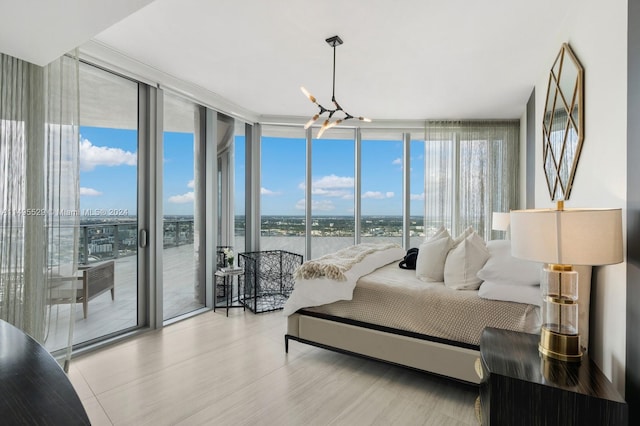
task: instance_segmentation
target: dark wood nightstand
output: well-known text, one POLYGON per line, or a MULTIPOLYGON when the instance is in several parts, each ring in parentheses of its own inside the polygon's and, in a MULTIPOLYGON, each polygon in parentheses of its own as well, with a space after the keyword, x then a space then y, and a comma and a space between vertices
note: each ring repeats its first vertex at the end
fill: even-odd
POLYGON ((483 332, 480 343, 481 360, 477 370, 481 377, 480 392, 480 416, 484 425, 628 425, 628 411, 627 404, 610 382, 588 356, 584 355, 581 363, 569 363, 541 359, 538 350, 539 335, 535 335, 492 328, 486 328, 483 332))

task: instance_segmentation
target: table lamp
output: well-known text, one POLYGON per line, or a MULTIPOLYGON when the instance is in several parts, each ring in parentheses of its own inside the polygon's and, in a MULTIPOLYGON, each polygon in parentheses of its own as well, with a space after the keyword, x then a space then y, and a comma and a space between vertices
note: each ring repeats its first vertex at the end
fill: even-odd
POLYGON ((572 265, 588 265, 595 266, 619 263, 623 261, 622 243, 622 220, 621 209, 564 209, 563 202, 559 200, 557 209, 512 210, 510 220, 512 257, 546 263, 541 276, 542 308, 542 322, 539 349, 542 356, 570 362, 580 362, 582 355, 578 326, 578 273, 572 269, 572 265))
POLYGON ((492 230, 505 231, 505 239, 509 239, 510 217, 510 213, 498 212, 492 212, 492 230))

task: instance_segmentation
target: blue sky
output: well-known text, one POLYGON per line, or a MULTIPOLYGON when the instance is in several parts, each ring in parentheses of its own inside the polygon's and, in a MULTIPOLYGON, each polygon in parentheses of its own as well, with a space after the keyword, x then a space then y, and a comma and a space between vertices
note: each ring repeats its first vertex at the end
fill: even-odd
MULTIPOLYGON (((137 132, 129 130, 81 127, 81 171, 80 175, 81 197, 81 210, 116 209, 127 211, 131 215, 136 215, 137 193, 137 132)), ((263 137, 261 165, 262 170, 261 209, 263 215, 304 215, 304 203, 306 155, 304 139, 263 137)), ((354 141, 340 139, 322 139, 312 141, 312 215, 352 215, 354 206, 354 141)), ((366 140, 362 141, 362 215, 400 215, 402 211, 402 144, 400 140, 366 140)), ((165 215, 193 215, 193 172, 194 158, 192 133, 164 133, 164 145, 163 209, 165 215)), ((411 184, 412 190, 411 215, 422 215, 424 176, 424 143, 412 141, 411 168, 411 184)), ((235 214, 244 214, 244 137, 236 137, 235 214)))
POLYGON ((165 215, 193 215, 194 207, 194 135, 185 133, 164 132, 164 167, 163 190, 163 210, 165 215))
POLYGON ((87 210, 120 209, 128 211, 130 215, 136 215, 137 209, 137 132, 131 130, 96 128, 98 127, 80 127, 81 138, 80 147, 80 204, 81 212, 87 210))
MULTIPOLYGON (((80 181, 81 193, 80 211, 91 210, 117 209, 128 211, 130 215, 137 215, 137 132, 132 130, 111 129, 91 127, 81 127, 80 161, 81 165, 80 181)), ((163 207, 165 215, 193 215, 193 186, 194 172, 193 134, 164 132, 164 154, 163 207)))
MULTIPOLYGON (((304 215, 305 174, 306 158, 304 139, 269 137, 262 137, 261 189, 261 210, 263 215, 304 215)), ((314 139, 312 146, 312 215, 353 215, 354 207, 355 145, 353 140, 335 139, 314 139)), ((361 144, 362 187, 362 215, 402 215, 402 140, 365 140, 361 144)), ((415 151, 411 156, 411 178, 412 196, 411 215, 423 215, 424 171, 424 142, 413 142, 412 147, 415 151)), ((244 158, 243 144, 236 144, 236 158, 244 158)), ((236 203, 236 214, 242 214, 244 207, 242 203, 236 203)), ((236 181, 242 177, 236 174, 236 181)))

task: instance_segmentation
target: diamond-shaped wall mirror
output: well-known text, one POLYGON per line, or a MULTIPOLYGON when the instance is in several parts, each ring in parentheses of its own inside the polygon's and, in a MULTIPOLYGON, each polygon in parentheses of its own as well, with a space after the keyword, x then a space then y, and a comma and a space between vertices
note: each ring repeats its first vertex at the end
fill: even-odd
POLYGON ((569 199, 584 137, 584 70, 568 44, 564 43, 551 69, 548 86, 543 123, 543 162, 547 184, 552 201, 569 199))

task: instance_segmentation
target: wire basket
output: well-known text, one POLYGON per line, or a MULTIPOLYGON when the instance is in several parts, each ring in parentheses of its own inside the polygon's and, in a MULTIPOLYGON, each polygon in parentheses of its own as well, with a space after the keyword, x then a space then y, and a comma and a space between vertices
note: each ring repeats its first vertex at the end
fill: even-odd
POLYGON ((239 265, 244 271, 244 275, 240 277, 244 283, 244 295, 243 302, 248 309, 255 313, 267 312, 282 309, 294 287, 294 272, 303 263, 303 256, 301 255, 281 250, 274 250, 270 251, 248 252, 239 254, 239 265))

